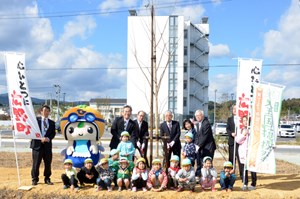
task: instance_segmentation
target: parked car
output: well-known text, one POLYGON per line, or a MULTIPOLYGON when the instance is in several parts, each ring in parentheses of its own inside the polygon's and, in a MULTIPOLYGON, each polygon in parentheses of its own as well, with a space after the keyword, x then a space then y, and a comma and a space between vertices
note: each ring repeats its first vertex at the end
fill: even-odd
POLYGON ((56 133, 63 133, 61 131, 60 124, 60 120, 59 120, 55 122, 55 127, 56 133))
POLYGON ((283 137, 295 137, 295 130, 292 125, 288 124, 280 124, 278 130, 278 136, 283 137))
POLYGON ((300 123, 297 123, 296 126, 296 132, 300 132, 300 123))
POLYGON ((227 125, 226 123, 216 123, 215 130, 215 134, 218 135, 227 135, 227 133, 226 129, 227 125))

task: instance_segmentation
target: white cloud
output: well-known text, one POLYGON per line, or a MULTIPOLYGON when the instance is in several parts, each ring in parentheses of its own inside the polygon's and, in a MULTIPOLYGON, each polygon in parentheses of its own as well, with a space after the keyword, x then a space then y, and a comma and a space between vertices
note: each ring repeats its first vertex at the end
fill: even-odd
POLYGON ((299 81, 299 77, 298 66, 295 66, 288 70, 283 70, 278 67, 277 69, 273 69, 273 70, 263 77, 263 81, 274 83, 285 86, 285 88, 283 94, 283 98, 287 99, 288 98, 299 98, 299 92, 300 88, 299 81))
POLYGON ((209 46, 210 44, 210 49, 209 56, 215 58, 222 57, 226 56, 224 57, 229 57, 230 55, 230 50, 228 46, 229 45, 221 44, 214 45, 210 43, 209 46))
POLYGON ((99 7, 101 11, 114 10, 120 8, 124 8, 124 9, 128 8, 132 6, 135 6, 137 4, 138 0, 106 0, 102 2, 99 6, 99 7))
POLYGON ((62 37, 62 40, 67 40, 77 36, 80 36, 81 39, 83 39, 87 38, 88 35, 91 34, 96 27, 96 23, 94 19, 92 17, 86 16, 79 16, 81 17, 76 17, 76 20, 74 21, 69 21, 65 26, 65 31, 62 37))
MULTIPOLYGON (((93 50, 93 46, 77 47, 71 42, 74 37, 84 39, 89 34, 91 34, 96 25, 92 17, 84 17, 78 17, 74 20, 66 23, 63 34, 61 36, 58 40, 53 42, 48 51, 47 51, 40 56, 37 61, 39 65, 45 66, 47 68, 77 68, 73 70, 60 70, 49 72, 52 77, 49 84, 60 84, 65 91, 70 95, 78 96, 83 100, 88 100, 95 97, 102 97, 108 95, 112 95, 116 90, 120 89, 120 85, 124 85, 126 80, 126 74, 124 77, 124 69, 116 70, 122 66, 123 57, 112 54, 107 56, 93 50), (92 68, 103 68, 101 69, 90 69, 92 68), (78 70, 78 68, 83 68, 83 70, 78 70), (63 71, 63 75, 60 74, 63 71)), ((124 95, 126 90, 120 95, 124 95)))
POLYGON ((266 57, 270 57, 276 60, 280 61, 284 63, 290 63, 294 61, 299 62, 300 58, 299 56, 300 52, 300 14, 299 10, 298 1, 293 0, 290 7, 285 14, 283 14, 280 21, 278 25, 278 30, 271 30, 264 34, 264 40, 265 38, 264 45, 264 54, 266 57))
POLYGON ((299 98, 299 94, 300 86, 291 86, 287 88, 286 87, 283 93, 283 96, 288 96, 285 98, 291 98, 289 99, 295 98, 299 98))
POLYGON ((263 53, 266 58, 270 58, 280 65, 282 62, 282 66, 277 67, 273 67, 271 72, 265 76, 265 80, 274 83, 281 84, 286 86, 286 90, 283 97, 286 98, 299 97, 298 92, 294 92, 300 85, 299 77, 300 73, 299 66, 291 66, 286 64, 300 63, 300 15, 298 1, 292 0, 290 7, 286 12, 282 15, 278 25, 278 29, 269 31, 264 34, 264 46, 263 53))
MULTIPOLYGON (((210 78, 214 81, 210 81, 209 90, 209 99, 210 101, 214 101, 215 97, 215 90, 217 90, 216 95, 216 100, 219 102, 224 100, 224 94, 227 95, 228 93, 228 100, 232 99, 231 98, 231 93, 236 90, 236 74, 228 73, 220 73, 210 78)), ((235 98, 235 94, 234 92, 234 96, 235 98)))
MULTIPOLYGON (((195 2, 185 2, 165 0, 156 0, 154 6, 154 11, 156 16, 162 16, 167 15, 165 16, 174 15, 184 16, 185 20, 189 20, 194 23, 196 24, 201 22, 201 18, 202 18, 205 11, 204 7, 199 3, 195 2)), ((140 5, 136 5, 136 6, 140 6, 137 10, 139 16, 143 16, 147 15, 149 16, 151 14, 149 5, 151 5, 148 0, 144 0, 140 5)))
POLYGON ((30 31, 30 36, 35 39, 34 42, 41 44, 47 45, 47 44, 53 40, 53 34, 50 22, 46 19, 38 19, 36 23, 32 25, 32 27, 30 31))
POLYGON ((180 15, 185 17, 185 20, 189 20, 193 22, 194 23, 200 23, 200 20, 203 15, 205 11, 204 7, 202 5, 198 4, 199 5, 185 6, 175 7, 173 12, 171 13, 174 15, 180 15))
POLYGON ((23 1, 19 5, 19 1, 11 1, 3 2, 2 0, 1 5, 5 5, 0 7, 0 15, 3 17, 0 21, 0 25, 1 29, 0 34, 0 42, 1 50, 12 51, 20 51, 25 52, 29 51, 26 57, 34 57, 38 52, 43 51, 48 44, 52 41, 53 35, 52 28, 48 19, 42 19, 36 18, 28 19, 12 19, 12 18, 20 16, 21 18, 27 16, 33 16, 33 17, 38 15, 38 9, 36 3, 29 1, 23 1))
POLYGON ((216 5, 220 5, 222 2, 222 0, 210 0, 216 5))
MULTIPOLYGON (((69 18, 70 20, 64 23, 64 30, 62 34, 54 36, 51 23, 49 19, 39 18, 20 20, 0 20, 0 45, 2 50, 21 51, 26 53, 27 77, 31 94, 34 97, 44 97, 54 91, 53 85, 58 83, 61 87, 61 92, 66 94, 66 99, 87 100, 91 98, 108 96, 115 97, 126 96, 126 71, 124 68, 124 57, 116 53, 105 55, 95 51, 93 46, 89 44, 80 47, 76 46, 75 41, 78 42, 88 39, 93 33, 96 27, 96 23, 94 18, 90 16, 79 16, 81 17, 69 18), (43 70, 44 68, 51 69, 60 69, 58 70, 43 70), (84 68, 79 70, 70 68, 76 68, 84 68), (91 68, 103 68, 101 69, 89 69, 91 68)), ((38 10, 36 4, 28 1, 24 4, 15 2, 15 6, 9 7, 10 3, 8 0, 6 9, 0 9, 0 14, 4 15, 12 13, 38 15, 38 10)), ((5 74, 1 72, 0 79, 2 85, 6 80, 5 74)), ((7 89, 0 85, 1 93, 7 89)), ((0 65, 4 65, 2 59, 0 65)))

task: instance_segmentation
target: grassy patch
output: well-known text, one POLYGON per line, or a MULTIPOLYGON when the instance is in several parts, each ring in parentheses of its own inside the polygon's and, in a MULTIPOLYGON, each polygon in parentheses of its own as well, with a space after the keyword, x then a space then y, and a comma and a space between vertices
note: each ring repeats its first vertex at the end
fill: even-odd
POLYGON ((277 140, 276 145, 300 145, 300 137, 296 137, 295 140, 287 141, 278 141, 277 140))

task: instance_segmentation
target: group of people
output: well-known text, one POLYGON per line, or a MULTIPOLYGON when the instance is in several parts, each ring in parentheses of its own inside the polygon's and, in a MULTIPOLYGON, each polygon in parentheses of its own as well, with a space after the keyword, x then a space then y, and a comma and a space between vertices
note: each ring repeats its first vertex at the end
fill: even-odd
MULTIPOLYGON (((115 119, 111 128, 110 157, 101 159, 97 165, 93 165, 92 159, 86 159, 84 163, 84 167, 80 169, 78 173, 73 167, 72 160, 68 159, 64 161, 65 172, 61 177, 65 188, 71 188, 77 190, 80 184, 82 186, 86 183, 90 183, 97 184, 97 191, 105 188, 111 192, 113 184, 120 192, 123 188, 135 191, 140 188, 144 191, 150 190, 157 191, 161 191, 168 188, 180 191, 187 189, 194 192, 196 183, 199 183, 203 189, 209 188, 214 192, 218 174, 213 165, 213 160, 216 147, 211 126, 207 118, 204 117, 204 112, 201 110, 195 110, 195 122, 188 119, 184 120, 183 127, 186 130, 185 135, 185 143, 182 150, 180 138, 181 130, 179 122, 173 119, 173 115, 171 111, 165 111, 165 120, 160 125, 160 138, 164 140, 164 144, 165 170, 160 159, 153 159, 151 169, 147 157, 147 150, 149 134, 148 129, 148 123, 144 120, 146 113, 139 110, 136 121, 131 119, 132 110, 131 106, 127 105, 123 107, 122 116, 115 119), (134 155, 136 150, 140 153, 140 158, 136 159, 134 155), (194 168, 196 162, 196 168, 194 168)), ((41 108, 41 116, 37 120, 42 133, 42 140, 32 140, 31 143, 33 163, 31 172, 33 185, 37 185, 39 178, 39 168, 42 158, 45 164, 44 179, 46 184, 50 185, 54 184, 50 181, 51 172, 52 150, 52 140, 55 135, 55 125, 53 121, 48 118, 50 109, 46 104, 41 108)), ((222 190, 231 191, 236 178, 233 163, 235 154, 239 163, 240 172, 245 188, 247 188, 248 179, 244 172, 242 173, 245 162, 242 155, 246 149, 243 150, 243 145, 247 140, 249 133, 246 123, 242 131, 236 134, 234 117, 235 113, 235 108, 233 108, 233 116, 228 119, 227 131, 229 135, 229 161, 224 162, 224 168, 220 173, 220 183, 222 190), (239 153, 234 154, 234 140, 237 140, 236 148, 239 153)), ((256 185, 256 173, 251 172, 252 179, 252 183, 249 189, 254 189, 256 185)), ((246 117, 245 121, 248 122, 246 117)))
MULTIPOLYGON (((115 149, 110 152, 111 158, 102 158, 97 165, 93 166, 93 161, 89 158, 85 160, 84 166, 77 173, 76 169, 72 167, 72 160, 68 159, 64 161, 65 172, 61 176, 64 185, 64 189, 70 188, 76 191, 79 189, 79 182, 81 187, 86 183, 94 184, 97 185, 96 192, 105 189, 109 192, 113 190, 113 187, 117 187, 117 191, 122 191, 122 189, 135 191, 141 190, 145 192, 149 190, 157 192, 162 191, 167 189, 180 191, 188 190, 194 193, 197 181, 195 177, 195 172, 190 159, 184 158, 181 163, 181 169, 179 165, 179 158, 177 155, 173 155, 170 160, 171 163, 166 172, 162 167, 162 163, 160 159, 154 159, 152 162, 152 169, 147 168, 145 159, 141 157, 134 162, 130 160, 115 149)), ((203 167, 201 170, 201 178, 198 183, 200 184, 202 189, 211 189, 212 191, 216 191, 215 186, 218 174, 213 165, 212 158, 208 156, 203 158, 203 167)), ((233 173, 233 167, 231 162, 224 162, 224 168, 220 173, 220 184, 222 189, 231 192, 235 181, 235 177, 233 173)))
MULTIPOLYGON (((195 111, 196 125, 187 118, 183 123, 183 127, 187 130, 185 138, 187 142, 181 153, 181 142, 180 140, 181 130, 179 122, 173 119, 173 115, 171 111, 166 111, 164 115, 166 119, 160 125, 160 138, 164 140, 164 154, 166 158, 166 168, 170 168, 170 160, 172 155, 187 157, 193 164, 197 162, 196 176, 200 176, 202 166, 203 158, 207 156, 211 157, 213 159, 216 147, 211 126, 207 118, 204 117, 204 112, 200 110, 195 111)), ((121 140, 123 139, 121 134, 124 131, 128 132, 130 138, 129 138, 134 147, 139 151, 141 156, 147 161, 147 166, 149 166, 147 158, 147 137, 149 136, 148 127, 148 123, 144 121, 145 113, 144 111, 139 111, 137 115, 137 119, 133 121, 130 119, 132 111, 131 106, 127 105, 123 108, 122 116, 115 119, 112 125, 111 130, 112 137, 109 147, 110 145, 111 150, 117 148, 121 140)))

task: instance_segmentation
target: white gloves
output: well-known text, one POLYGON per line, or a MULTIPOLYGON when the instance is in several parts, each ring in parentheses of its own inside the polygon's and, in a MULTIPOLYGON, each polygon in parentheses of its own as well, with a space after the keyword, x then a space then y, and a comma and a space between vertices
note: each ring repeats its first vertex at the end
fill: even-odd
POLYGON ((143 143, 141 148, 144 149, 145 148, 145 144, 143 143))
POLYGON ((141 145, 139 141, 137 141, 137 146, 139 149, 141 145))
POLYGON ((170 141, 172 142, 168 143, 169 147, 173 147, 173 146, 175 142, 174 141, 170 141))

